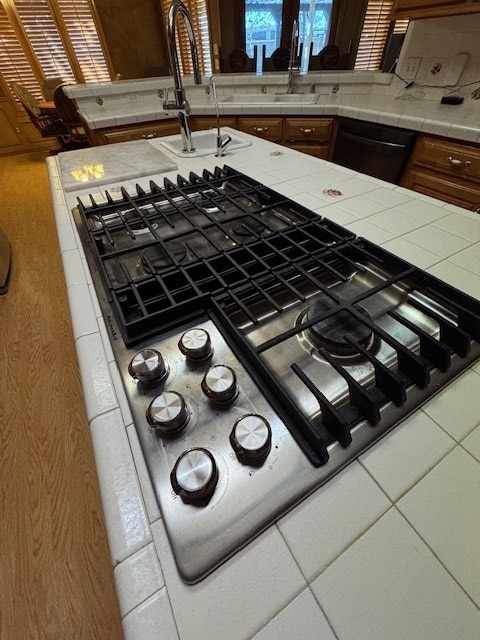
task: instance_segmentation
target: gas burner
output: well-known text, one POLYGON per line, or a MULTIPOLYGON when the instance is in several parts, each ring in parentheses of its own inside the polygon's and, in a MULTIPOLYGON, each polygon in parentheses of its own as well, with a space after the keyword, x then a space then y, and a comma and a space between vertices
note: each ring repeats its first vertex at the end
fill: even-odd
POLYGON ((123 216, 124 220, 128 225, 133 235, 138 236, 145 234, 151 233, 151 229, 155 229, 159 227, 157 223, 152 223, 149 228, 142 218, 138 217, 134 211, 128 212, 123 216))
MULTIPOLYGON (((172 260, 163 246, 159 245, 155 245, 145 249, 142 253, 140 263, 141 268, 148 274, 153 274, 158 273, 172 265, 172 260)), ((186 253, 186 249, 177 243, 172 242, 168 244, 168 249, 170 253, 174 257, 176 261, 180 263, 185 259, 186 253)))
POLYGON ((243 240, 253 239, 259 236, 265 235, 267 230, 264 225, 257 221, 250 219, 246 222, 242 220, 232 225, 231 232, 243 240))
MULTIPOLYGON (((334 355, 343 356, 353 356, 358 355, 358 351, 348 341, 348 337, 366 348, 372 339, 372 332, 370 328, 359 321, 348 310, 341 310, 308 328, 306 332, 308 336, 316 346, 322 347, 334 355)), ((338 307, 337 303, 330 298, 324 297, 314 302, 307 311, 305 320, 310 320, 314 317, 323 315, 338 307)), ((355 306, 356 310, 368 319, 372 320, 368 312, 363 307, 355 306)))

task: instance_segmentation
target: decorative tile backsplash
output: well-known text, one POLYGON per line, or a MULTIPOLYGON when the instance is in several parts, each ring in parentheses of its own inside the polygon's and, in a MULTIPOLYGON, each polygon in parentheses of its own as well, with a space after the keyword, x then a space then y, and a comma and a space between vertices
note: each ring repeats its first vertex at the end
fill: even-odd
MULTIPOLYGON (((409 91, 412 95, 421 98, 420 91, 428 99, 439 99, 455 86, 478 81, 478 85, 460 88, 455 93, 464 97, 466 103, 472 99, 472 91, 476 95, 475 90, 480 88, 480 14, 411 21, 397 67, 397 74, 407 81, 414 81, 415 86, 409 91)), ((403 84, 397 78, 395 89, 403 84)))

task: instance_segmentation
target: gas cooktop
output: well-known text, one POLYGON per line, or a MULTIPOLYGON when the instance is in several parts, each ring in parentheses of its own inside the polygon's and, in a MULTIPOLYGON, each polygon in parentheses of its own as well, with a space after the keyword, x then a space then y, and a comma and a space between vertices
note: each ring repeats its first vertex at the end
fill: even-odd
POLYGON ((124 188, 117 199, 107 192, 107 203, 80 204, 75 214, 137 430, 180 573, 187 583, 199 580, 358 455, 480 357, 480 303, 400 259, 231 168, 226 166, 159 185, 151 182, 149 190, 130 195, 124 188))

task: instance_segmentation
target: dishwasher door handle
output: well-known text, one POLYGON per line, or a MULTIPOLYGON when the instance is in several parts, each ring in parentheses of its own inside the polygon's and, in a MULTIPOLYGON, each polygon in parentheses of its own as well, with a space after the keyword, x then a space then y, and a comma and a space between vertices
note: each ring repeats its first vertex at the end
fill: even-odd
POLYGON ((393 143, 382 141, 375 140, 370 138, 367 138, 341 130, 339 131, 339 135, 343 136, 347 139, 364 144, 375 146, 383 146, 393 148, 404 149, 405 145, 401 144, 393 143))

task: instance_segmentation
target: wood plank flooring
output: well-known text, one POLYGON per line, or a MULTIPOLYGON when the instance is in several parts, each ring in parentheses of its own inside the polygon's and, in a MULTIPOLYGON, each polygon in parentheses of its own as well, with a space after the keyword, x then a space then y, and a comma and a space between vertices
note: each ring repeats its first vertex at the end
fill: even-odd
POLYGON ((1 485, 0 560, 0 640, 117 640, 123 638, 88 426, 85 416, 64 280, 43 153, 0 158, 0 226, 10 239, 13 252, 13 270, 8 293, 0 298, 0 479, 1 485))

